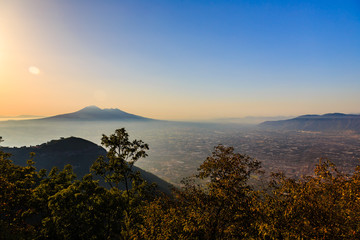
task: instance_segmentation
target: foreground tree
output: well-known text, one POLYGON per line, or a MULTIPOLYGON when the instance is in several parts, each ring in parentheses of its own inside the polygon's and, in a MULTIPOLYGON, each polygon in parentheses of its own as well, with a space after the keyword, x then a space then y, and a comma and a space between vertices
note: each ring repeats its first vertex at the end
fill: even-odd
POLYGON ((51 198, 57 194, 70 186, 75 182, 76 176, 71 165, 66 165, 63 170, 59 170, 57 167, 53 167, 47 175, 46 170, 40 170, 39 173, 40 180, 37 185, 32 191, 32 195, 31 204, 32 208, 30 216, 33 220, 32 222, 35 227, 37 237, 44 239, 61 239, 61 235, 59 235, 57 230, 59 226, 56 221, 56 217, 52 214, 52 210, 49 204, 51 198))
POLYGON ((67 187, 58 192, 49 198, 48 203, 48 210, 49 208, 51 218, 47 220, 46 228, 43 229, 43 235, 48 239, 110 239, 110 236, 114 236, 114 233, 117 232, 113 225, 109 224, 108 216, 114 206, 111 193, 104 188, 98 185, 98 181, 93 180, 90 174, 84 177, 81 181, 77 180, 67 187), (53 232, 49 231, 53 229, 53 232))
POLYGON ((137 140, 130 142, 125 129, 120 129, 108 137, 104 135, 102 139, 103 145, 108 148, 107 157, 100 157, 96 160, 91 168, 92 172, 100 176, 112 187, 107 189, 99 185, 99 180, 93 180, 92 173, 77 181, 71 165, 66 165, 61 172, 55 167, 47 174, 45 170, 35 171, 33 159, 29 160, 26 167, 14 165, 9 158, 11 156, 0 151, 0 239, 126 239, 135 238, 138 234, 138 229, 142 222, 140 214, 146 201, 153 198, 154 188, 141 178, 140 173, 133 171, 133 165, 139 159, 147 156, 146 151, 149 145, 137 140))
POLYGON ((148 200, 152 198, 155 189, 153 185, 149 185, 146 181, 142 179, 139 172, 133 171, 133 167, 136 161, 147 156, 146 152, 149 148, 147 144, 140 140, 129 141, 129 136, 125 129, 121 128, 116 130, 115 133, 109 136, 103 135, 102 140, 102 145, 108 149, 107 156, 100 156, 94 163, 91 168, 91 171, 95 174, 103 178, 104 181, 108 183, 111 188, 110 190, 117 202, 122 204, 114 206, 112 213, 118 219, 113 219, 121 224, 121 235, 125 240, 138 233, 137 229, 141 222, 140 214, 142 205, 148 200))
POLYGON ((13 164, 11 160, 9 159, 10 155, 0 151, 0 239, 18 239, 30 237, 34 229, 26 220, 31 208, 32 189, 34 188, 38 180, 38 177, 33 166, 34 163, 31 157, 31 159, 27 161, 27 166, 23 167, 13 164))
POLYGON ((134 163, 139 159, 146 156, 147 145, 140 141, 129 141, 128 135, 124 129, 120 129, 110 136, 103 136, 103 145, 108 148, 108 157, 99 157, 92 167, 92 172, 101 176, 109 185, 110 190, 99 185, 99 180, 94 180, 91 173, 78 180, 69 164, 61 171, 55 167, 47 174, 45 170, 36 171, 32 155, 26 166, 17 166, 11 162, 10 155, 0 151, 0 239, 184 239, 360 239, 360 166, 351 174, 347 175, 338 171, 335 165, 328 161, 320 161, 316 168, 313 176, 307 176, 297 179, 287 177, 282 173, 273 174, 269 186, 262 191, 255 190, 256 179, 262 174, 260 163, 253 158, 234 152, 233 148, 220 145, 216 147, 212 155, 205 160, 195 176, 184 180, 180 189, 174 189, 174 196, 156 195, 154 189, 143 180, 139 174, 132 171, 134 163))
POLYGON ((264 215, 264 220, 259 222, 262 236, 274 239, 360 239, 360 170, 359 165, 351 176, 339 172, 334 164, 328 161, 320 161, 316 167, 314 176, 306 176, 299 179, 288 178, 283 174, 274 174, 272 182, 270 184, 269 194, 266 194, 262 204, 264 215))
POLYGON ((136 174, 132 170, 135 162, 141 158, 145 158, 147 155, 146 151, 150 147, 141 140, 133 140, 132 143, 129 139, 129 136, 125 129, 121 128, 116 130, 115 133, 109 136, 103 135, 101 143, 104 147, 108 148, 107 157, 101 156, 95 161, 91 168, 92 171, 97 175, 101 176, 111 187, 115 187, 121 189, 123 183, 126 190, 129 190, 132 180, 136 179, 136 174))
POLYGON ((179 190, 175 190, 175 201, 165 200, 160 203, 161 207, 154 203, 150 204, 146 210, 145 214, 147 215, 145 226, 142 230, 144 238, 158 239, 240 239, 254 235, 254 223, 257 218, 257 212, 253 206, 254 199, 257 199, 256 193, 252 188, 248 182, 251 177, 261 173, 260 168, 260 162, 248 156, 234 153, 234 148, 218 145, 212 155, 200 166, 198 174, 193 178, 188 178, 183 181, 183 187, 179 190))

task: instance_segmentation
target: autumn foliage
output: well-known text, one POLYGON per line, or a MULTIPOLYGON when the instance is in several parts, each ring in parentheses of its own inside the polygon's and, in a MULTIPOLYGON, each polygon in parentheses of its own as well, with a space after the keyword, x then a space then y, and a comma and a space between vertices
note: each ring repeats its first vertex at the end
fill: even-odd
POLYGON ((44 170, 37 171, 33 166, 35 158, 32 154, 25 167, 14 165, 9 154, 0 151, 0 239, 360 239, 360 165, 350 175, 339 172, 334 164, 325 160, 320 160, 312 176, 307 176, 297 179, 288 177, 281 173, 274 173, 268 178, 264 178, 260 162, 253 158, 234 152, 234 148, 221 145, 215 147, 213 154, 207 158, 199 168, 197 174, 183 180, 180 188, 175 188, 171 196, 160 193, 131 168, 138 159, 146 157, 147 144, 137 140, 130 141, 125 129, 120 129, 110 136, 103 136, 102 143, 108 150, 107 158, 100 157, 94 163, 89 174, 78 180, 69 164, 62 171, 55 167, 48 173, 44 170), (102 179, 109 187, 103 187, 98 179, 102 179))

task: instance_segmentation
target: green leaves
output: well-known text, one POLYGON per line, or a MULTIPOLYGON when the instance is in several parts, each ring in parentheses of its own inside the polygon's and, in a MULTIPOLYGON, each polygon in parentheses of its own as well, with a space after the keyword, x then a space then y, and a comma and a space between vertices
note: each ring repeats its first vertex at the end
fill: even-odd
POLYGON ((213 153, 199 168, 198 174, 193 178, 187 178, 182 181, 183 188, 174 191, 175 198, 173 201, 166 199, 157 203, 161 206, 155 206, 153 201, 146 209, 145 207, 146 215, 144 223, 146 227, 141 230, 144 238, 164 239, 241 239, 253 235, 253 227, 257 219, 257 212, 253 210, 253 202, 255 192, 251 191, 251 187, 248 182, 251 176, 260 173, 260 163, 254 159, 247 156, 235 153, 233 148, 220 145, 215 148, 213 153))
POLYGON ((101 177, 109 184, 111 188, 110 192, 116 194, 117 198, 122 203, 121 208, 115 207, 112 210, 109 214, 110 219, 116 219, 116 224, 121 227, 121 236, 127 239, 131 236, 137 234, 136 230, 141 222, 140 213, 139 209, 144 205, 145 201, 153 198, 154 194, 154 187, 147 184, 147 182, 143 180, 139 173, 132 170, 134 164, 138 159, 147 157, 146 150, 150 149, 142 140, 136 140, 130 141, 129 136, 125 129, 121 128, 116 130, 115 133, 109 136, 103 135, 102 140, 102 145, 108 149, 107 156, 99 156, 90 169, 95 174, 101 177))
POLYGON ((25 167, 14 165, 11 160, 9 160, 10 155, 0 152, 0 226, 0 239, 22 238, 32 231, 32 226, 27 223, 27 218, 31 208, 32 191, 38 181, 38 178, 34 168, 32 159, 28 161, 28 165, 25 167))
MULTIPOLYGON (((62 236, 66 239, 99 239, 107 235, 108 221, 104 221, 115 206, 114 206, 110 200, 114 196, 104 188, 98 185, 98 181, 94 181, 90 175, 86 175, 81 181, 76 181, 70 185, 50 197, 48 203, 51 218, 46 219, 48 225, 50 224, 54 226, 55 232, 53 233, 47 232, 44 234, 48 236, 53 235, 62 236)), ((44 232, 48 229, 47 227, 44 232)))
POLYGON ((129 136, 125 129, 121 128, 116 130, 115 133, 109 136, 103 135, 102 140, 102 145, 108 148, 107 157, 101 156, 95 161, 90 170, 95 174, 101 176, 111 187, 115 187, 119 189, 122 187, 121 184, 125 185, 126 190, 129 190, 131 183, 135 176, 132 170, 133 165, 138 159, 143 158, 147 156, 146 152, 149 148, 147 144, 140 140, 129 141, 129 136))
POLYGON ((140 140, 129 141, 129 136, 125 129, 122 128, 115 130, 115 133, 109 136, 103 135, 102 140, 102 145, 109 149, 107 155, 109 159, 116 157, 121 160, 126 161, 132 166, 138 159, 143 158, 147 156, 146 152, 149 148, 147 144, 140 140))
POLYGON ((37 172, 34 166, 34 155, 30 156, 26 166, 22 167, 13 164, 10 159, 10 155, 0 152, 0 239, 233 239, 360 239, 360 165, 349 175, 341 173, 332 162, 321 160, 314 171, 314 175, 295 179, 280 173, 273 173, 267 187, 261 190, 255 182, 262 174, 260 162, 253 158, 234 152, 234 148, 221 145, 215 147, 213 154, 206 159, 195 176, 183 179, 181 189, 175 189, 173 196, 157 195, 154 186, 144 181, 139 172, 134 172, 132 168, 137 160, 147 156, 148 145, 138 140, 130 141, 126 129, 119 129, 109 136, 103 136, 102 143, 108 150, 107 156, 100 156, 91 167, 92 173, 84 176, 81 180, 77 180, 72 168, 69 164, 62 171, 55 167, 48 173, 44 169, 37 172), (93 179, 93 174, 97 174, 110 184, 111 188, 107 189, 99 185, 99 181, 93 179))
POLYGON ((275 174, 269 190, 270 194, 264 194, 265 198, 262 204, 265 220, 263 223, 258 222, 263 232, 264 236, 272 236, 272 238, 311 239, 357 239, 359 235, 360 220, 359 216, 360 212, 360 199, 354 196, 360 193, 360 187, 357 177, 357 171, 351 176, 339 172, 334 164, 328 161, 324 161, 320 160, 314 171, 314 176, 306 176, 299 179, 288 178, 282 174, 275 174))

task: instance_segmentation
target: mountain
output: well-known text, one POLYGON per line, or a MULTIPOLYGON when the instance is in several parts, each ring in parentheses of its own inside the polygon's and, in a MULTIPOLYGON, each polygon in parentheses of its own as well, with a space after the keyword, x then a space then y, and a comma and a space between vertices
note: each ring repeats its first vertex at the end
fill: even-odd
POLYGON ((19 115, 17 116, 0 116, 0 118, 13 119, 23 119, 30 118, 28 119, 33 118, 43 118, 43 116, 33 115, 19 115))
POLYGON ((249 125, 259 124, 265 121, 269 121, 284 120, 289 118, 289 116, 275 116, 271 117, 263 116, 245 116, 247 117, 237 118, 219 118, 210 120, 210 122, 221 123, 240 124, 251 124, 249 125))
MULTIPOLYGON (((100 156, 106 156, 106 149, 82 138, 70 137, 68 138, 62 138, 58 140, 53 140, 36 146, 16 148, 18 147, 2 147, 1 150, 7 153, 12 154, 11 159, 17 165, 25 166, 31 152, 35 152, 35 167, 38 169, 47 169, 49 172, 52 167, 56 166, 61 170, 66 164, 71 164, 78 178, 80 178, 89 172, 90 167, 95 160, 100 156)), ((171 185, 153 174, 134 166, 134 170, 140 172, 144 179, 150 183, 155 182, 161 191, 168 193, 170 192, 171 185)))
POLYGON ((281 130, 292 130, 315 131, 351 131, 360 132, 360 115, 351 114, 335 113, 330 113, 322 115, 305 115, 301 116, 291 119, 276 121, 268 121, 264 122, 259 125, 260 127, 280 129, 281 130))
POLYGON ((118 109, 101 109, 95 106, 88 106, 76 112, 58 115, 50 117, 39 119, 37 120, 55 120, 62 121, 66 120, 77 121, 109 121, 130 120, 142 121, 147 120, 153 120, 151 119, 132 114, 127 113, 118 109))

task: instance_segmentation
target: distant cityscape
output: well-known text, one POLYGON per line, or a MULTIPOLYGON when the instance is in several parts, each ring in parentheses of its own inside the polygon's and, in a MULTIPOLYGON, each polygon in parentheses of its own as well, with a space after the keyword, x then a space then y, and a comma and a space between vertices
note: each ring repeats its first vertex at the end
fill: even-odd
POLYGON ((194 129, 189 128, 187 131, 160 134, 166 138, 151 145, 153 150, 150 152, 149 159, 140 162, 139 166, 144 168, 173 183, 178 183, 184 176, 188 176, 195 173, 197 168, 211 153, 215 145, 222 144, 234 147, 237 152, 251 156, 261 161, 263 166, 267 173, 282 171, 291 176, 299 177, 302 175, 311 175, 320 158, 327 159, 335 163, 341 171, 350 172, 359 163, 360 155, 360 134, 349 132, 341 134, 299 131, 267 131, 251 128, 244 128, 236 130, 224 129, 221 131, 208 131, 198 132, 194 129))

